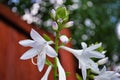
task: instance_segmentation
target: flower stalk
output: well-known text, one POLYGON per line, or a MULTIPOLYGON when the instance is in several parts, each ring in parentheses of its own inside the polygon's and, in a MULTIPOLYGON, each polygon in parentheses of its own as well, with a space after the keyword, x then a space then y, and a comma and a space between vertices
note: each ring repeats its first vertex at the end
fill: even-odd
MULTIPOLYGON (((60 30, 60 26, 61 27, 58 23, 58 28, 56 32, 55 43, 55 49, 56 53, 59 53, 59 40, 61 28, 60 30)), ((55 62, 54 65, 54 80, 58 80, 57 69, 58 68, 57 61, 57 57, 55 57, 54 62, 55 62)))
MULTIPOLYGON (((56 53, 58 53, 59 43, 59 35, 60 31, 59 30, 57 31, 56 32, 55 45, 55 49, 56 53)), ((57 80, 57 62, 55 57, 54 62, 54 80, 57 80)))

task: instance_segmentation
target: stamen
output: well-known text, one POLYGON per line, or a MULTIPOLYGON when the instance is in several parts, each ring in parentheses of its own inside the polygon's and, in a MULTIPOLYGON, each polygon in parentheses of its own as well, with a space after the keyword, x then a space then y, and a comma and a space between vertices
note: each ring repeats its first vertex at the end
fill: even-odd
POLYGON ((33 58, 31 58, 31 62, 35 65, 37 65, 37 63, 35 63, 33 58))

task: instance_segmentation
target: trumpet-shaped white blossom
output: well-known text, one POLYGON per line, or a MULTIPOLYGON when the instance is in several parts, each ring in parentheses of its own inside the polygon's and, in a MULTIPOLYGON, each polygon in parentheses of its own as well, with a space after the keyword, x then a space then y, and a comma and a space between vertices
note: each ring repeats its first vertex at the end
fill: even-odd
POLYGON ((56 59, 58 68, 59 76, 59 80, 66 80, 66 77, 65 72, 61 64, 60 63, 59 59, 57 57, 56 59))
POLYGON ((106 71, 106 67, 104 66, 102 70, 100 71, 99 75, 94 77, 94 80, 120 80, 120 74, 116 71, 106 71))
POLYGON ((41 80, 48 80, 48 76, 52 68, 52 66, 50 65, 47 70, 43 77, 42 76, 41 80))
POLYGON ((79 68, 81 68, 82 72, 83 80, 86 80, 87 72, 86 74, 86 69, 91 69, 93 72, 98 73, 99 73, 99 71, 98 64, 94 62, 91 58, 104 58, 105 56, 105 55, 97 51, 94 50, 98 48, 101 46, 101 43, 94 45, 89 46, 91 47, 87 47, 87 44, 83 42, 81 44, 83 49, 79 50, 76 50, 68 47, 62 46, 61 47, 61 48, 66 50, 72 53, 79 61, 79 68))
POLYGON ((36 23, 40 23, 41 22, 40 17, 32 15, 36 13, 36 10, 35 13, 33 9, 33 13, 29 12, 31 11, 25 10, 25 13, 22 17, 23 20, 27 21, 28 24, 30 24, 34 22, 36 23))
POLYGON ((30 24, 34 21, 32 19, 33 17, 30 13, 29 11, 25 11, 25 13, 22 17, 23 20, 27 21, 28 24, 30 24))
POLYGON ((32 48, 24 53, 20 58, 20 59, 24 60, 28 59, 32 59, 33 57, 37 56, 37 64, 39 71, 43 71, 42 70, 44 67, 45 62, 46 58, 46 54, 51 57, 56 57, 57 55, 56 51, 49 45, 53 43, 52 41, 46 41, 46 40, 41 37, 43 36, 40 36, 33 28, 30 33, 30 35, 33 40, 23 40, 18 43, 21 44, 23 46, 27 47, 28 46, 32 47, 32 48))

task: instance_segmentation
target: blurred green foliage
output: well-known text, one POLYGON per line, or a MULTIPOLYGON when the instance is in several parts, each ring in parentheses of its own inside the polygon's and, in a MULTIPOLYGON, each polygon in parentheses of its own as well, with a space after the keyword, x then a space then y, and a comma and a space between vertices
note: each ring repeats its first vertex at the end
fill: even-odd
MULTIPOLYGON (((112 63, 111 62, 111 66, 113 62, 111 61, 116 61, 113 58, 115 53, 116 55, 117 53, 118 59, 120 56, 120 41, 117 36, 116 31, 116 25, 119 21, 120 15, 120 1, 118 0, 110 0, 112 1, 106 0, 91 0, 93 6, 89 6, 91 5, 90 0, 81 0, 81 7, 77 10, 71 13, 71 19, 75 21, 75 25, 71 30, 73 34, 72 33, 74 40, 75 46, 76 48, 80 48, 80 43, 81 41, 85 41, 89 44, 97 42, 102 42, 104 46, 107 51, 107 53, 106 55, 108 56, 112 63)), ((120 59, 117 61, 118 63, 120 60, 120 59)))
MULTIPOLYGON (((113 61, 117 63, 118 62, 120 61, 120 58, 118 61, 113 58, 115 53, 119 59, 120 55, 120 41, 117 36, 116 30, 116 26, 119 21, 120 15, 120 0, 66 0, 66 2, 64 3, 68 8, 70 5, 77 4, 80 6, 78 8, 74 10, 70 10, 70 20, 73 20, 75 22, 73 27, 71 29, 73 41, 74 48, 81 48, 81 42, 84 41, 88 43, 89 44, 97 42, 102 42, 104 46, 107 51, 107 53, 106 55, 108 56, 112 63, 111 64, 112 66, 113 61)), ((9 3, 7 0, 3 0, 3 2, 9 4, 7 5, 11 7, 16 6, 18 8, 17 12, 21 15, 25 14, 24 13, 24 9, 26 8, 30 8, 32 5, 31 0, 20 0, 19 3, 15 4, 14 3, 10 4, 9 3)), ((43 12, 39 12, 41 15, 42 13, 42 20, 44 21, 50 18, 49 12, 53 7, 53 5, 51 4, 49 4, 49 0, 45 0, 47 5, 44 6, 48 9, 43 12)), ((41 25, 44 29, 48 30, 49 27, 47 27, 43 25, 41 25)))

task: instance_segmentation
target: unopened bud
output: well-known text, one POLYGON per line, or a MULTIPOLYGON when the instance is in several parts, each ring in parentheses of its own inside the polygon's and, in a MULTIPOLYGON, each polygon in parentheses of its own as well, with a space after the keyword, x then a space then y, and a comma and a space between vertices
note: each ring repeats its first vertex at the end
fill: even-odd
POLYGON ((69 42, 69 40, 67 36, 65 35, 64 35, 60 36, 60 38, 61 42, 65 43, 65 44, 69 42))
POLYGON ((108 62, 108 57, 106 57, 98 61, 98 64, 101 65, 102 65, 108 62))
POLYGON ((59 18, 57 21, 57 22, 62 23, 63 22, 62 18, 59 18))
POLYGON ((69 28, 69 27, 73 26, 74 22, 72 21, 67 22, 64 26, 65 28, 69 28))
POLYGON ((102 51, 102 54, 105 54, 106 52, 107 51, 102 51))
POLYGON ((56 12, 53 8, 51 11, 51 16, 54 20, 56 16, 56 12))
POLYGON ((52 22, 52 26, 53 30, 58 30, 58 24, 56 22, 52 22))

